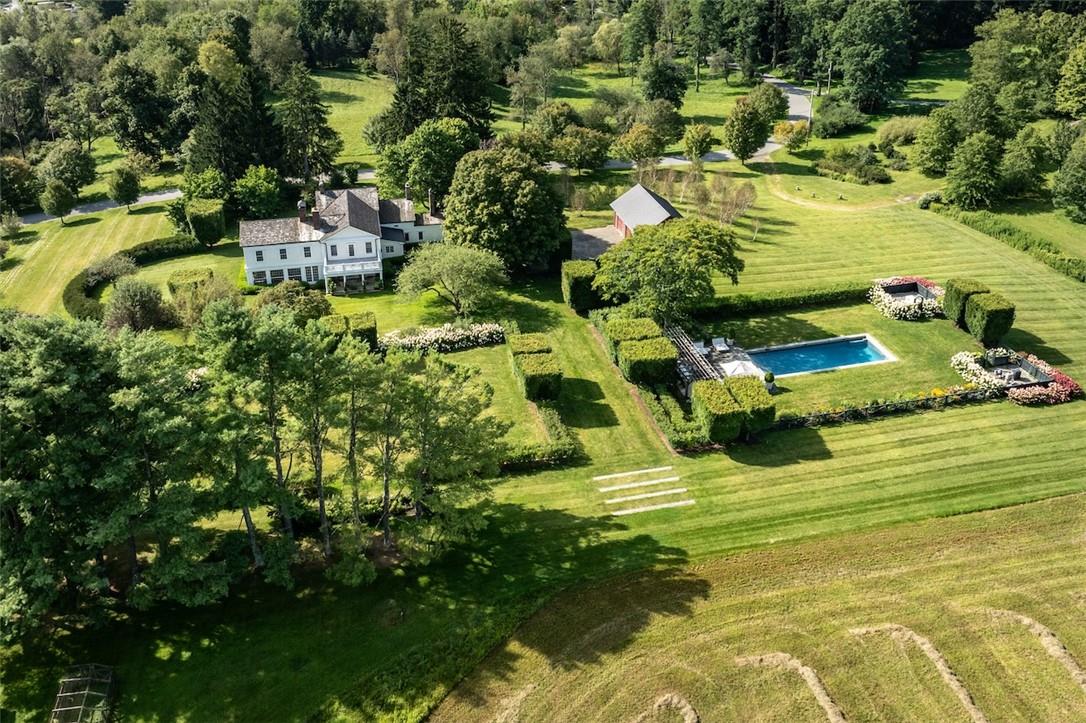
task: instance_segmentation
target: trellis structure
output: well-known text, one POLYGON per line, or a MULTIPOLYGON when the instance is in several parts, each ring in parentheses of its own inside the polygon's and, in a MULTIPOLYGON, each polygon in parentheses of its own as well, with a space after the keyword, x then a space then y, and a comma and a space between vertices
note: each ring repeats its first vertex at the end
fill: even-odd
POLYGON ((61 679, 54 707, 50 717, 50 723, 105 723, 111 720, 114 685, 113 672, 111 668, 103 665, 88 664, 70 667, 61 679))

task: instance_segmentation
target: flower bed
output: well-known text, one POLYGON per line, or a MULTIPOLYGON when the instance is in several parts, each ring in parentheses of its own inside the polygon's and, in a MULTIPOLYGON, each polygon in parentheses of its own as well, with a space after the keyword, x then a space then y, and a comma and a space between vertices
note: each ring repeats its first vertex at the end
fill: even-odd
POLYGON ((943 315, 941 300, 946 291, 934 282, 926 278, 917 276, 896 276, 875 281, 868 293, 868 300, 887 318, 912 321, 928 319, 943 315), (886 289, 905 284, 915 284, 923 287, 937 297, 933 299, 925 298, 910 300, 896 298, 886 289))
POLYGON ((1048 385, 1019 388, 1014 388, 1008 391, 1008 398, 1015 403, 1023 405, 1050 404, 1058 404, 1070 401, 1083 393, 1082 387, 1078 383, 1056 368, 1032 354, 1024 354, 1022 358, 1053 379, 1048 385))
POLYGON ((379 346, 385 349, 394 348, 412 351, 425 351, 448 352, 458 351, 504 343, 505 333, 502 325, 495 323, 480 323, 467 325, 446 324, 439 327, 429 327, 405 330, 394 330, 381 336, 379 346))
POLYGON ((962 351, 951 357, 950 364, 955 371, 959 373, 967 383, 984 390, 994 392, 1003 390, 1005 384, 980 363, 980 355, 972 352, 962 351))

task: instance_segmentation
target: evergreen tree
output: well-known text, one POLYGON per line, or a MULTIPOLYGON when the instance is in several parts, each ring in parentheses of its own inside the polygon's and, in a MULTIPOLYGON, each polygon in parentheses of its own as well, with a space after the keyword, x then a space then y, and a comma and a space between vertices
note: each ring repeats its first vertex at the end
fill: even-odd
POLYGON ((1000 185, 999 172, 1001 145, 996 137, 983 131, 969 136, 955 150, 948 171, 945 195, 948 201, 969 210, 989 206, 997 199, 1000 185))
POLYGON ((488 82, 477 46, 464 25, 452 15, 435 11, 415 19, 409 28, 406 59, 401 77, 397 83, 391 107, 375 117, 366 135, 380 148, 403 139, 426 120, 447 117, 462 119, 479 138, 491 138, 492 112, 488 95, 488 82))
POLYGON ((663 11, 658 0, 634 0, 622 20, 622 57, 632 66, 638 62, 646 52, 653 52, 653 47, 657 39, 659 29, 662 24, 663 11))
POLYGON ((320 87, 303 65, 295 63, 280 91, 285 100, 276 108, 276 115, 281 134, 284 156, 284 169, 287 174, 297 175, 307 180, 316 175, 330 172, 338 155, 342 151, 343 143, 337 132, 328 123, 329 107, 320 101, 320 87))

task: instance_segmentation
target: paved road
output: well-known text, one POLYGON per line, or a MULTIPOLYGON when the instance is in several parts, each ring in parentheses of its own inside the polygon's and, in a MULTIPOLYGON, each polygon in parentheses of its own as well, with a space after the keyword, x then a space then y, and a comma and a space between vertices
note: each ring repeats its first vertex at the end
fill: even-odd
MULTIPOLYGON (((182 193, 179 189, 167 189, 141 195, 133 205, 161 201, 168 201, 181 197, 182 193)), ((118 204, 110 200, 100 200, 78 206, 68 215, 77 215, 107 210, 117 208, 118 204)), ((23 224, 33 224, 54 219, 57 217, 42 213, 34 213, 21 217, 23 224)))

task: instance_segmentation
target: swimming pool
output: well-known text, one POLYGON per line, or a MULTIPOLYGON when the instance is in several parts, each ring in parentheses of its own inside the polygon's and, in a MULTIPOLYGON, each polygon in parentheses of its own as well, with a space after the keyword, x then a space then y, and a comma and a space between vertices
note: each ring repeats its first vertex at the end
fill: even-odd
POLYGON ((872 336, 865 334, 855 335, 748 350, 748 354, 754 363, 778 377, 782 377, 813 372, 891 362, 897 360, 895 356, 872 336))

